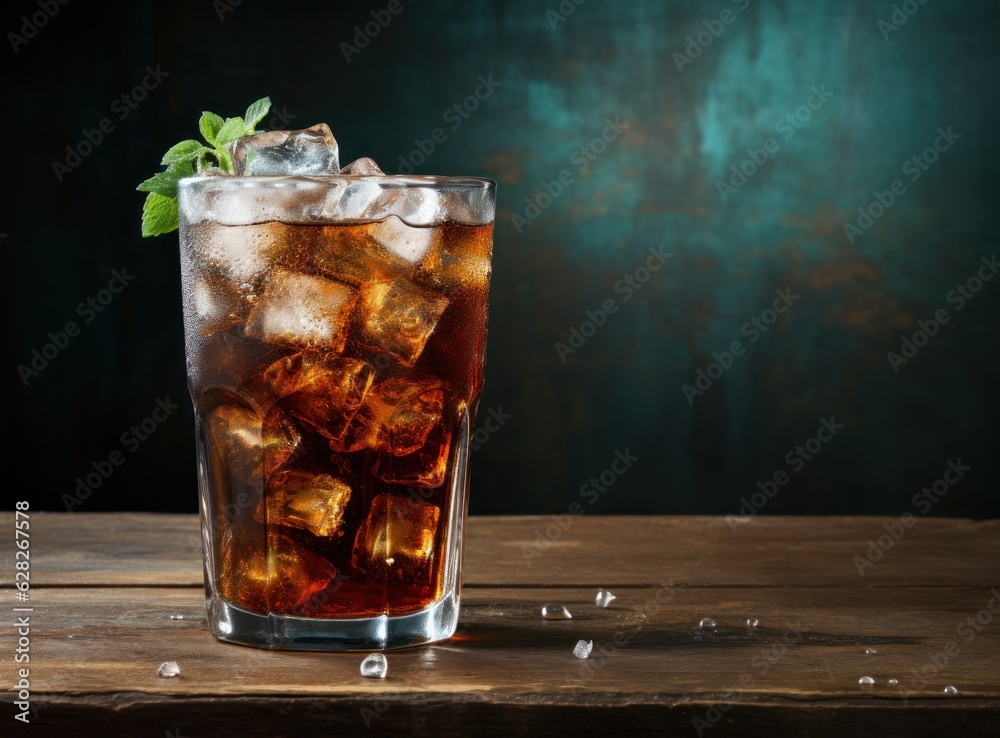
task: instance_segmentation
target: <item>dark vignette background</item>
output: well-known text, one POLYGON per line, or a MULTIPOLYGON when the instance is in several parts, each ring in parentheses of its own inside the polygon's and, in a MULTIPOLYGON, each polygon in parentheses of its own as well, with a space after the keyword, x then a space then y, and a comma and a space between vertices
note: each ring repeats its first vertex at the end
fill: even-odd
MULTIPOLYGON (((138 231, 142 195, 133 191, 171 143, 194 136, 201 109, 234 116, 264 93, 293 118, 288 128, 328 121, 341 143, 343 161, 370 154, 390 172, 438 127, 448 136, 416 171, 489 176, 499 183, 488 375, 479 421, 492 409, 511 416, 474 454, 473 513, 561 512, 624 449, 640 459, 586 510, 604 513, 736 513, 761 481, 784 469, 792 475, 763 513, 898 513, 915 510, 911 498, 959 458, 971 468, 929 514, 997 517, 997 327, 1000 281, 988 282, 960 311, 946 296, 997 251, 996 184, 1000 15, 996 3, 929 0, 893 32, 878 23, 892 20, 892 3, 863 1, 588 1, 557 23, 558 0, 401 0, 402 11, 348 62, 340 47, 387 2, 141 2, 120 6, 71 0, 14 54, 9 34, 3 49, 7 179, 0 228, 7 260, 7 312, 17 316, 3 345, 8 385, 5 419, 8 478, 4 496, 31 500, 34 509, 65 509, 62 496, 116 448, 127 460, 76 510, 196 510, 193 422, 185 385, 176 236, 143 242, 138 231), (17 370, 77 313, 77 305, 106 286, 116 268, 136 279, 26 386, 17 370), (842 225, 899 177, 907 191, 864 233, 849 243, 842 225), (896 373, 885 356, 942 307, 952 319, 896 373), (725 201, 716 185, 771 135, 781 148, 725 201), (133 453, 121 444, 121 435, 167 397, 182 407, 133 453), (563 363, 554 348, 610 297, 619 310, 563 363), (691 404, 681 389, 738 339, 747 351, 691 404), (59 183, 51 167, 107 116, 115 129, 59 183), (660 244, 673 255, 628 302, 614 286, 660 244), (518 234, 511 218, 565 169, 573 183, 518 234), (800 298, 754 343, 740 329, 787 287, 800 298), (797 472, 785 460, 830 415, 845 427, 797 472), (961 137, 913 183, 900 168, 950 126, 961 137), (169 74, 123 121, 110 104, 142 81, 148 64, 169 74), (608 117, 621 119, 625 130, 582 174, 572 153, 602 133, 608 117), (473 93, 482 74, 501 84, 456 130, 443 113, 473 93), (680 71, 675 58, 727 8, 735 19, 680 71), (833 95, 797 129, 775 127, 823 85, 833 95)), ((4 9, 2 31, 18 34, 39 3, 15 1, 4 9)))

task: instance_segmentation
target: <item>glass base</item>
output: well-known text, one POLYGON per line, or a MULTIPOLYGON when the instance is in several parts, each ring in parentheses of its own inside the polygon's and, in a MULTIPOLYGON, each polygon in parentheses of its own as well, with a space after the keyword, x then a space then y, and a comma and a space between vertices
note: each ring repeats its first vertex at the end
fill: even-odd
POLYGON ((264 615, 253 613, 216 598, 208 599, 209 630, 220 640, 267 649, 314 650, 384 650, 402 648, 435 642, 451 637, 456 630, 459 610, 459 597, 452 593, 422 611, 406 615, 351 619, 314 619, 274 614, 264 615))

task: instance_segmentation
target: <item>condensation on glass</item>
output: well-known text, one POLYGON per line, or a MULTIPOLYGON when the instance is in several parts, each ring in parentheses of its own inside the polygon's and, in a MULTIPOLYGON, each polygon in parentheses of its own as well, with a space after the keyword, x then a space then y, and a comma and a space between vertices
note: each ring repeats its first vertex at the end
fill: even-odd
POLYGON ((182 181, 180 188, 180 236, 188 379, 196 414, 200 494, 210 628, 220 639, 271 648, 393 648, 443 639, 454 633, 458 612, 463 535, 469 484, 469 437, 483 382, 495 191, 489 180, 424 177, 319 175, 294 177, 203 176, 182 181))

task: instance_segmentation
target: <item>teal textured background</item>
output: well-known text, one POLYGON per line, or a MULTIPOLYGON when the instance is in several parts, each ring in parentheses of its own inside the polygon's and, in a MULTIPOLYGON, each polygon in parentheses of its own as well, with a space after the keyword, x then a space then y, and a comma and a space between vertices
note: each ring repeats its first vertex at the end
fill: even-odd
MULTIPOLYGON (((15 258, 17 328, 8 359, 14 455, 38 471, 40 507, 63 509, 59 498, 90 465, 120 446, 119 435, 168 394, 185 405, 88 500, 84 509, 195 509, 192 425, 184 387, 176 242, 138 239, 139 195, 131 191, 173 141, 191 135, 203 107, 231 116, 264 93, 293 117, 290 128, 328 121, 340 141, 344 161, 370 154, 392 172, 442 130, 417 172, 485 175, 499 182, 487 386, 480 409, 510 415, 474 455, 473 512, 563 512, 576 499, 591 513, 738 513, 762 481, 783 470, 789 481, 758 510, 764 513, 922 513, 912 498, 959 458, 971 468, 928 514, 997 516, 997 323, 1000 281, 989 282, 959 311, 946 297, 996 252, 998 13, 994 3, 819 1, 585 2, 556 23, 559 1, 400 2, 401 11, 360 49, 355 33, 388 3, 340 9, 325 3, 241 3, 235 7, 154 3, 117 12, 67 5, 17 55, 6 49, 16 107, 5 123, 23 144, 14 154, 18 179, 0 227, 15 258), (15 369, 123 264, 137 281, 26 387, 15 369), (50 164, 109 112, 109 104, 158 62, 169 75, 64 182, 56 182, 50 164), (942 307, 951 320, 896 373, 886 357, 942 307), (907 190, 852 244, 843 228, 897 178, 907 190), (722 197, 718 186, 771 136, 779 147, 744 185, 722 197), (746 351, 692 402, 684 389, 736 340, 746 351), (915 182, 901 168, 949 128, 960 136, 915 182), (757 341, 740 330, 786 289, 798 298, 757 341), (671 255, 627 301, 614 287, 660 246, 671 255), (807 462, 786 459, 832 415, 844 427, 807 462), (573 354, 556 351, 610 298, 618 308, 573 354), (733 20, 681 70, 675 58, 726 11, 733 20), (566 169, 573 180, 527 225, 514 221, 566 169), (585 486, 625 450, 637 459, 604 493, 585 486), (623 129, 581 173, 579 151, 604 131, 610 117, 623 129), (813 86, 831 94, 797 129, 777 125, 809 100, 813 86), (500 84, 465 117, 447 113, 475 92, 481 76, 500 84), (918 8, 897 31, 881 31, 895 4, 918 8)), ((7 10, 6 29, 35 5, 7 10)))

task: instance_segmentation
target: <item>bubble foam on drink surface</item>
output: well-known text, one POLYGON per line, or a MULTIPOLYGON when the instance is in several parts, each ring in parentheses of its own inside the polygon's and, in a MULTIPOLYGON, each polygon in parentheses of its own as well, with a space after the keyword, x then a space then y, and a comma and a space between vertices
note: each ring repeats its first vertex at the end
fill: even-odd
MULTIPOLYGON (((495 209, 491 191, 479 180, 452 178, 450 186, 442 187, 440 178, 426 177, 347 176, 303 175, 283 177, 243 177, 209 176, 183 180, 179 187, 179 202, 182 216, 189 225, 208 223, 231 226, 243 226, 274 222, 309 225, 330 225, 385 222, 391 215, 411 227, 433 227, 453 223, 472 226, 484 226, 493 224, 495 209)), ((382 228, 386 236, 398 225, 389 220, 382 228)))
POLYGON ((415 229, 395 216, 390 222, 316 225, 272 222, 233 226, 203 222, 190 229, 182 248, 184 288, 189 305, 199 281, 212 280, 213 289, 229 300, 224 320, 189 307, 185 318, 190 380, 207 449, 207 469, 216 504, 211 523, 219 592, 227 601, 254 612, 313 617, 393 615, 421 610, 441 596, 452 479, 456 476, 456 445, 465 414, 477 404, 482 382, 492 225, 470 226, 453 223, 415 229), (236 268, 221 255, 239 252, 238 239, 246 239, 248 254, 236 268))

